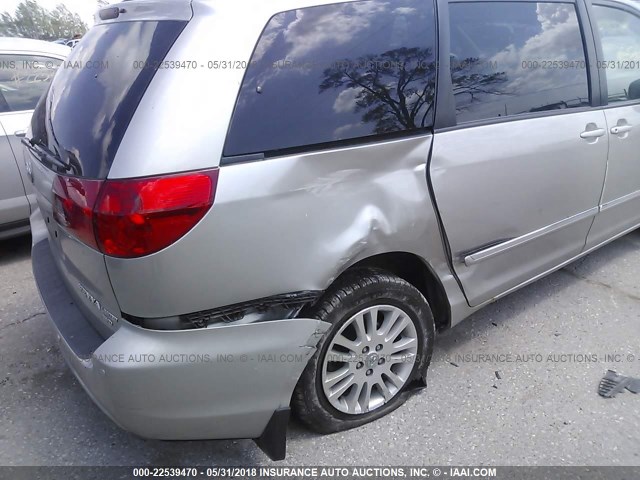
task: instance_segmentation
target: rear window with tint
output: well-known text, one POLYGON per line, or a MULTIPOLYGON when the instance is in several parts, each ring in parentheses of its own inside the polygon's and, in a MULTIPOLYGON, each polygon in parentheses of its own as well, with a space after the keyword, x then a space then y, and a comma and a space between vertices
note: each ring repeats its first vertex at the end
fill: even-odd
POLYGON ((421 0, 370 0, 300 9, 277 14, 269 22, 260 38, 243 81, 224 152, 227 157, 255 153, 276 153, 283 150, 357 139, 374 139, 378 136, 417 131, 432 125, 435 84, 436 33, 433 2, 421 0))
POLYGON ((34 139, 47 146, 50 151, 71 167, 71 174, 89 178, 106 178, 118 148, 134 113, 159 65, 187 23, 182 21, 138 21, 98 25, 90 30, 59 69, 53 81, 46 100, 39 102, 32 123, 34 139))

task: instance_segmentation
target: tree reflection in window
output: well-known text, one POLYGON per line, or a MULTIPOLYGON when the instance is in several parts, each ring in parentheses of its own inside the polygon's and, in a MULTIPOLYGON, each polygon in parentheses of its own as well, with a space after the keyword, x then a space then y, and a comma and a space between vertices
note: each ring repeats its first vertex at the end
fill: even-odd
MULTIPOLYGON (((331 89, 357 89, 356 111, 363 112, 362 122, 375 124, 375 132, 379 134, 390 133, 402 130, 413 130, 426 127, 433 112, 435 95, 437 67, 431 49, 411 49, 401 48, 376 56, 369 56, 352 60, 346 59, 324 72, 325 77, 320 86, 321 92, 331 89)), ((479 94, 509 95, 509 93, 496 87, 508 81, 505 71, 483 74, 474 71, 480 62, 479 58, 468 58, 461 62, 453 62, 451 66, 454 95, 468 94, 472 97, 479 94)))
POLYGON ((435 56, 436 32, 434 3, 422 0, 367 0, 306 8, 280 13, 272 17, 257 45, 243 81, 225 147, 225 156, 275 151, 411 131, 432 125, 436 73, 435 56))
POLYGON ((581 33, 575 6, 567 3, 501 2, 475 2, 471 3, 455 3, 450 6, 452 64, 460 67, 452 69, 458 123, 542 111, 589 106, 589 93, 586 60, 581 33))
POLYGON ((436 67, 431 49, 409 48, 400 48, 375 56, 369 56, 356 59, 346 59, 329 68, 324 71, 324 79, 320 85, 320 93, 332 89, 357 89, 355 106, 357 112, 363 112, 362 122, 375 124, 374 132, 380 134, 426 127, 428 117, 432 114, 435 89, 436 67))

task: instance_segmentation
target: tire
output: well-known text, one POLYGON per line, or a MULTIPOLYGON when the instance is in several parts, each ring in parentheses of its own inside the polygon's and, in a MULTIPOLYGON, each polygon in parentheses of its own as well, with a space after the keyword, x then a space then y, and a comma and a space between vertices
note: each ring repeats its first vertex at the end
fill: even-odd
POLYGON ((301 317, 318 319, 331 324, 299 379, 292 398, 292 408, 297 417, 311 429, 320 433, 331 433, 351 429, 373 421, 393 411, 406 401, 409 388, 415 381, 424 378, 432 355, 435 332, 435 323, 428 303, 420 292, 405 280, 379 269, 355 269, 340 277, 318 302, 301 313, 301 317), (405 345, 406 349, 393 353, 405 345))

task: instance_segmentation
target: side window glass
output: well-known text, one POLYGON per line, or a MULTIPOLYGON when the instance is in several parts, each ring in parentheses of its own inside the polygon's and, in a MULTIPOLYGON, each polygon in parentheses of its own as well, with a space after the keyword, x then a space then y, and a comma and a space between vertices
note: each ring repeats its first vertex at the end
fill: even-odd
POLYGON ((599 6, 594 6, 594 12, 602 44, 604 58, 599 67, 606 72, 609 102, 616 102, 640 99, 640 17, 626 11, 611 7, 599 6))
POLYGON ((450 5, 451 31, 451 65, 458 123, 551 110, 581 107, 590 105, 586 57, 575 5, 562 3, 488 2, 484 3, 454 3, 450 5))
POLYGON ((418 130, 432 125, 436 70, 435 59, 436 31, 433 1, 419 0, 368 0, 306 8, 280 13, 272 17, 258 43, 248 68, 240 91, 225 148, 225 156, 269 152, 366 137, 418 130))
POLYGON ((33 110, 42 94, 47 90, 52 79, 62 62, 61 60, 38 56, 14 55, 0 55, 0 111, 22 111, 33 110))

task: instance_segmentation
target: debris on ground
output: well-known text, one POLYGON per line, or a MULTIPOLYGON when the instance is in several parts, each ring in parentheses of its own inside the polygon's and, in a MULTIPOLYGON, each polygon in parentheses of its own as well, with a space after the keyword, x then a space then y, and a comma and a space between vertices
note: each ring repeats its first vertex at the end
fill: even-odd
POLYGON ((606 374, 600 382, 598 390, 599 395, 606 398, 613 398, 616 394, 621 393, 626 389, 635 394, 640 393, 640 380, 632 377, 627 377, 618 374, 614 371, 608 370, 606 374))

